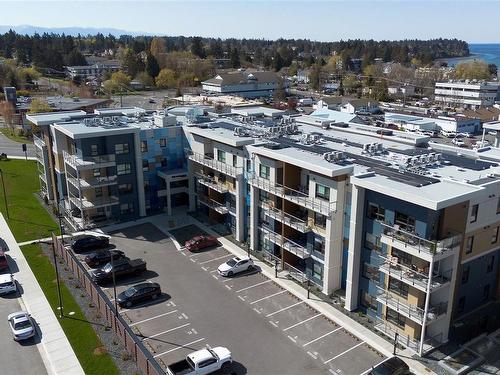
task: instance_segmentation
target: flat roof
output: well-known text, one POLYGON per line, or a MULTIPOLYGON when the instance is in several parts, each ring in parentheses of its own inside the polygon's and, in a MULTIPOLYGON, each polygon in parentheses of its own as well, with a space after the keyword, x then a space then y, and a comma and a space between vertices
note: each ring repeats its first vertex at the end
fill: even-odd
POLYGON ((76 111, 69 111, 53 112, 49 112, 33 114, 27 114, 26 117, 29 121, 38 126, 49 125, 56 122, 61 121, 67 121, 73 119, 71 118, 76 118, 84 116, 88 113, 82 110, 76 111))

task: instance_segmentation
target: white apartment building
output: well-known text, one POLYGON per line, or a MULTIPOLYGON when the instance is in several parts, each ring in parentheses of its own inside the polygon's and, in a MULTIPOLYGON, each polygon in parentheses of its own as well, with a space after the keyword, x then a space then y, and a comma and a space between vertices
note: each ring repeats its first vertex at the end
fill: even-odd
POLYGON ((446 82, 436 82, 435 87, 435 101, 440 102, 447 106, 460 106, 472 108, 491 106, 500 99, 500 83, 496 82, 460 81, 448 81, 446 82))

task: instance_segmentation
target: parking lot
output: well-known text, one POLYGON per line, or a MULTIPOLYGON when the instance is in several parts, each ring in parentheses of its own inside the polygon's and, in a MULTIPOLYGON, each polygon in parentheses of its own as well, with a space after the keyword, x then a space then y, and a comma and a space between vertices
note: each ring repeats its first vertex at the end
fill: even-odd
MULTIPOLYGON (((323 374, 329 372, 339 374, 360 375, 385 358, 361 340, 351 334, 284 290, 257 270, 226 279, 216 272, 218 266, 233 256, 221 246, 196 253, 179 249, 167 235, 151 224, 144 224, 112 233, 111 243, 126 253, 131 259, 142 258, 147 262, 148 270, 143 277, 136 277, 117 283, 117 293, 145 279, 157 282, 162 286, 163 296, 157 300, 126 309, 119 307, 119 312, 127 321, 158 361, 164 366, 184 358, 188 353, 206 346, 227 346, 231 351, 235 362, 230 373, 245 374, 323 374)), ((197 227, 191 226, 173 231, 173 235, 183 242, 186 235, 203 232, 197 227)), ((102 289, 113 300, 113 288, 109 286, 102 289)))

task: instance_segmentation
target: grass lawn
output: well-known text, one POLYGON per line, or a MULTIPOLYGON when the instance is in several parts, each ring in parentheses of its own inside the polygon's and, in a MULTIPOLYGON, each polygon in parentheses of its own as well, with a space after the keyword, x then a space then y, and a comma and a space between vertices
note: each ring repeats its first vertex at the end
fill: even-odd
POLYGON ((34 142, 30 139, 26 138, 26 137, 15 134, 15 131, 13 135, 11 129, 3 127, 0 127, 0 132, 6 136, 8 138, 16 142, 23 143, 30 143, 34 142))
MULTIPOLYGON (((104 350, 101 342, 94 330, 92 323, 87 321, 79 306, 69 291, 65 284, 61 284, 61 291, 65 317, 59 321, 85 373, 98 375, 105 374, 120 374, 110 355, 104 350), (75 312, 71 317, 67 314, 70 312, 75 312)), ((55 270, 50 261, 40 248, 39 245, 28 245, 21 248, 23 253, 54 312, 57 312, 57 308, 59 304, 58 297, 55 270)))
POLYGON ((5 186, 7 193, 7 199, 10 219, 7 219, 4 200, 3 189, 0 183, 0 209, 8 223, 10 228, 18 242, 22 242, 46 237, 50 237, 52 231, 59 233, 59 228, 52 218, 40 204, 33 194, 40 189, 36 161, 14 160, 8 160, 6 161, 0 161, 0 169, 2 169, 5 186))

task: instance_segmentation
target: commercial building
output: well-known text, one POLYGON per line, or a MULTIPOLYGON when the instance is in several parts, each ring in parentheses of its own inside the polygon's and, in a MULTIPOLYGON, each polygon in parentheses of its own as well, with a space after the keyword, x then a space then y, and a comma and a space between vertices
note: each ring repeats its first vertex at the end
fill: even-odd
MULTIPOLYGON (((77 207, 98 197, 76 193, 84 180, 95 193, 94 182, 111 186, 131 184, 132 198, 122 197, 113 186, 102 195, 116 207, 109 210, 125 218, 144 215, 153 212, 165 202, 154 203, 143 183, 162 176, 159 147, 147 153, 141 141, 161 142, 154 131, 171 130, 179 140, 172 148, 180 170, 181 189, 188 189, 189 210, 218 230, 228 234, 290 277, 302 283, 307 281, 327 296, 338 293, 348 311, 360 311, 371 317, 372 329, 392 339, 397 335, 399 343, 421 355, 449 340, 466 340, 483 331, 491 331, 500 328, 500 148, 484 148, 478 151, 463 149, 458 156, 455 148, 428 142, 430 137, 348 122, 337 125, 331 121, 312 116, 255 117, 242 114, 216 114, 204 108, 173 108, 162 114, 139 113, 137 109, 118 109, 89 118, 89 124, 78 118, 53 120, 50 127, 55 149, 63 152, 62 159, 54 153, 66 170, 57 180, 66 202, 77 207), (100 170, 101 175, 80 175, 72 182, 82 163, 90 163, 89 171, 100 170), (120 124, 106 125, 106 117, 120 116, 120 124), (146 159, 160 164, 142 171, 146 159), (125 142, 130 153, 124 155, 125 142)), ((168 137, 167 147, 173 145, 168 137)))
POLYGON ((384 120, 386 124, 394 124, 411 131, 418 130, 441 130, 459 133, 463 132, 476 133, 481 130, 481 123, 480 119, 467 117, 463 115, 452 115, 422 116, 403 113, 386 111, 384 115, 384 120))
POLYGON ((496 82, 485 82, 473 80, 473 81, 465 80, 467 81, 458 81, 436 82, 435 87, 435 101, 440 102, 447 106, 461 106, 469 108, 475 108, 495 105, 496 101, 500 100, 500 83, 496 82))
POLYGON ((202 89, 207 92, 219 95, 233 95, 245 98, 249 98, 272 97, 274 91, 281 88, 285 90, 288 88, 288 83, 276 74, 272 72, 264 71, 247 72, 245 71, 239 71, 230 73, 222 73, 218 74, 213 78, 202 82, 202 89))

